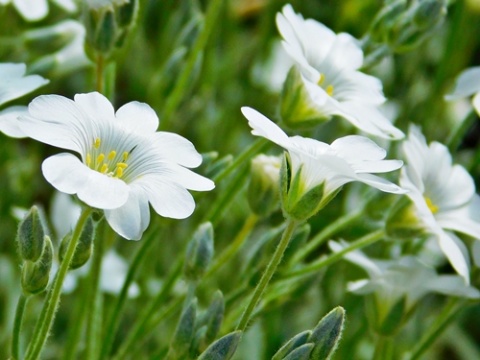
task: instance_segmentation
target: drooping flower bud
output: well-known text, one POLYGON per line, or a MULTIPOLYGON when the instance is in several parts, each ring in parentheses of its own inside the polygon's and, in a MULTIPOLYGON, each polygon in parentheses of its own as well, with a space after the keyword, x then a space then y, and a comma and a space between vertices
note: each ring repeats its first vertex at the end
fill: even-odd
POLYGON ((247 194, 248 200, 250 207, 255 214, 266 217, 279 208, 279 185, 281 161, 279 157, 260 154, 251 161, 251 177, 247 194))
POLYGON ((19 253, 22 259, 34 262, 38 260, 41 255, 44 248, 45 227, 42 220, 39 210, 36 206, 32 206, 32 207, 20 223, 17 233, 17 238, 19 253))
POLYGON ((212 224, 208 222, 199 226, 193 237, 188 245, 185 258, 184 269, 184 274, 187 279, 194 281, 196 281, 201 278, 208 268, 213 257, 214 249, 214 237, 212 224))
POLYGON ((53 246, 49 237, 45 235, 43 245, 43 250, 40 257, 35 262, 27 260, 23 263, 21 282, 22 288, 25 294, 29 294, 31 295, 39 293, 45 290, 48 284, 50 272, 53 261, 53 246))
MULTIPOLYGON (((91 256, 93 248, 93 243, 95 232, 95 225, 91 215, 86 221, 84 227, 82 231, 76 247, 75 252, 70 264, 70 269, 76 269, 84 265, 88 261, 91 256)), ((70 243, 72 234, 70 233, 65 236, 61 243, 59 253, 59 257, 62 262, 69 244, 70 243)))

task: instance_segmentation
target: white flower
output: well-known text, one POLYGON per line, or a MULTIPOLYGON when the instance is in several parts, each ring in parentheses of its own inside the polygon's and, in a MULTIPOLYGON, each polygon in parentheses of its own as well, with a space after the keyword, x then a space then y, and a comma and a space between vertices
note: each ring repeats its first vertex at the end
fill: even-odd
POLYGON ((291 178, 293 183, 296 176, 300 176, 300 190, 296 197, 300 197, 321 184, 323 194, 320 207, 327 203, 344 184, 354 181, 359 181, 386 192, 401 194, 406 193, 402 188, 386 180, 370 173, 384 173, 399 169, 403 163, 399 160, 383 160, 386 155, 386 151, 378 146, 372 141, 366 137, 353 135, 340 138, 334 141, 331 145, 312 139, 299 136, 288 137, 276 124, 252 108, 242 107, 242 113, 247 118, 252 129, 252 134, 266 138, 287 150, 291 164, 291 178))
MULTIPOLYGON (((47 0, 0 0, 0 5, 6 5, 12 2, 16 9, 24 19, 24 20, 33 22, 34 21, 38 21, 44 18, 48 13, 49 9, 47 0)), ((71 12, 75 12, 77 9, 77 7, 74 0, 54 0, 55 3, 66 11, 71 12)))
MULTIPOLYGON (((29 75, 25 76, 26 69, 26 65, 21 63, 0 63, 0 106, 8 102, 31 92, 48 83, 49 81, 38 75, 29 75)), ((26 113, 27 109, 25 106, 14 106, 0 111, 0 130, 9 136, 19 138, 25 136, 18 126, 17 117, 26 113)))
POLYGON ((28 107, 29 115, 20 118, 19 122, 23 131, 30 137, 47 144, 76 152, 80 155, 80 159, 69 153, 61 153, 47 158, 42 165, 43 176, 59 191, 69 194, 77 194, 80 200, 95 208, 103 209, 108 223, 119 234, 128 239, 140 239, 150 220, 149 202, 157 213, 163 216, 180 219, 190 216, 196 204, 187 189, 202 191, 214 189, 213 182, 187 169, 200 165, 202 158, 191 142, 176 134, 165 132, 156 132, 159 122, 157 115, 147 104, 136 102, 127 103, 115 112, 109 101, 101 94, 94 92, 86 94, 77 94, 74 101, 61 96, 53 95, 40 96, 33 100, 28 107))
POLYGON ((424 137, 416 126, 411 126, 408 139, 403 143, 403 149, 407 162, 401 173, 400 185, 409 191, 408 196, 415 206, 416 214, 430 234, 435 236, 443 252, 457 272, 469 283, 469 259, 460 240, 456 237, 452 231, 457 231, 471 236, 480 239, 480 223, 475 220, 480 212, 479 196, 475 194, 475 186, 473 180, 466 170, 461 165, 452 165, 452 159, 446 146, 437 142, 433 142, 428 146, 424 137))
POLYGON ((385 101, 380 80, 372 76, 365 74, 357 70, 363 65, 363 52, 358 43, 353 37, 345 33, 336 34, 324 25, 312 19, 305 20, 300 14, 296 14, 290 4, 288 4, 283 7, 283 12, 276 15, 277 26, 284 40, 282 45, 297 65, 301 73, 304 84, 310 96, 312 104, 323 117, 329 118, 333 115, 341 116, 361 130, 370 134, 390 139, 399 139, 404 137, 403 133, 391 124, 389 120, 377 109, 385 101))
POLYGON ((472 103, 474 107, 478 114, 480 114, 480 66, 472 67, 465 70, 457 77, 455 84, 454 89, 452 93, 445 96, 445 100, 454 100, 474 95, 472 103))
MULTIPOLYGON (((358 249, 343 256, 346 260, 364 269, 371 279, 364 279, 348 283, 348 289, 357 294, 375 293, 378 298, 378 303, 383 307, 385 312, 401 298, 406 296, 407 311, 411 308, 425 295, 431 291, 449 296, 455 296, 476 299, 480 298, 480 291, 470 286, 466 285, 461 277, 457 275, 438 275, 435 270, 427 266, 413 256, 406 256, 391 260, 371 259, 358 249)), ((349 246, 345 241, 338 242, 330 241, 329 246, 333 252, 338 252, 349 246)))

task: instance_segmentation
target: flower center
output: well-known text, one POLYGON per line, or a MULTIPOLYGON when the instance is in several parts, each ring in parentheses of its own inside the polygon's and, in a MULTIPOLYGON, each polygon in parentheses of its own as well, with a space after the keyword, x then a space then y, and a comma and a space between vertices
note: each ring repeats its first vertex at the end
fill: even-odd
POLYGON ((125 151, 122 153, 116 151, 118 150, 111 149, 108 153, 104 151, 100 150, 101 144, 101 138, 96 138, 90 151, 87 153, 85 161, 87 166, 92 169, 111 177, 122 178, 124 171, 128 166, 127 161, 129 156, 129 152, 125 151))
POLYGON ((425 201, 428 207, 433 214, 437 213, 439 209, 438 206, 435 205, 429 197, 425 197, 425 201))
MULTIPOLYGON (((325 90, 329 96, 332 96, 334 91, 334 86, 331 84, 327 85, 329 86, 324 87, 325 90)), ((322 73, 320 73, 320 77, 317 84, 323 88, 323 84, 325 83, 325 78, 326 78, 324 74, 322 73)))

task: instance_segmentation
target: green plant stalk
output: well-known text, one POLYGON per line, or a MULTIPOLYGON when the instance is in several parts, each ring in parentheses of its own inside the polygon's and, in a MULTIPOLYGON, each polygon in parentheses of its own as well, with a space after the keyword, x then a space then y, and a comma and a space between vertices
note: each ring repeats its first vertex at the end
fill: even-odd
POLYGON ((107 358, 111 351, 120 322, 120 316, 128 296, 128 291, 136 276, 143 262, 144 258, 148 253, 156 238, 156 227, 150 231, 149 235, 142 243, 141 247, 137 252, 130 266, 122 288, 115 304, 115 306, 109 319, 106 327, 100 359, 103 359, 107 358))
POLYGON ((39 357, 51 329, 59 303, 63 283, 74 255, 78 241, 86 221, 93 211, 93 209, 87 206, 83 211, 77 223, 63 260, 57 273, 52 287, 49 292, 45 301, 39 321, 40 326, 37 327, 32 339, 29 349, 25 358, 27 360, 35 360, 39 357))
POLYGON ((184 68, 171 94, 168 98, 166 102, 162 116, 162 123, 165 128, 169 128, 170 119, 176 110, 184 96, 191 80, 192 75, 197 59, 206 46, 213 29, 216 24, 219 17, 221 6, 224 2, 223 0, 211 0, 205 16, 203 28, 193 48, 190 53, 184 68))
POLYGON ((25 308, 28 301, 29 297, 22 292, 19 297, 17 304, 15 315, 14 325, 13 330, 13 334, 11 346, 11 360, 17 360, 21 359, 20 344, 20 339, 21 329, 23 318, 25 308))
POLYGON ((450 152, 453 153, 456 151, 466 133, 474 123, 477 118, 476 112, 472 110, 463 120, 463 121, 456 126, 449 135, 447 139, 447 146, 450 152))
POLYGON ((98 53, 97 55, 96 62, 96 91, 97 91, 102 94, 104 91, 104 76, 105 60, 102 54, 98 53))
POLYGON ((293 256, 290 262, 290 267, 297 263, 303 260, 316 249, 321 245, 330 237, 335 234, 342 229, 356 221, 363 214, 362 210, 360 210, 355 212, 349 213, 337 219, 331 223, 327 226, 321 231, 310 241, 293 256))
POLYGON ((394 352, 392 351, 394 350, 393 345, 393 338, 385 336, 379 335, 378 334, 373 356, 373 360, 392 360, 394 352))
POLYGON ((363 248, 379 240, 385 236, 385 233, 383 229, 381 229, 366 235, 357 240, 353 242, 347 247, 340 251, 332 254, 325 258, 320 259, 298 270, 286 273, 282 277, 282 279, 295 277, 300 276, 311 273, 317 271, 342 259, 344 255, 352 251, 363 248))
MULTIPOLYGON (((88 359, 97 359, 100 353, 101 347, 99 341, 101 337, 102 302, 101 293, 99 289, 101 266, 104 253, 104 240, 105 236, 101 239, 98 239, 94 249, 93 260, 88 283, 90 290, 87 292, 88 296, 84 301, 88 304, 89 310, 87 314, 86 341, 86 355, 88 359)), ((109 229, 109 227, 104 223, 105 235, 109 229)))
POLYGON ((420 359, 421 356, 446 329, 457 317, 458 313, 465 308, 466 302, 465 300, 461 300, 457 298, 454 298, 449 300, 448 304, 444 308, 440 314, 436 318, 435 322, 428 329, 423 336, 419 341, 412 351, 410 355, 409 360, 413 360, 420 359))
POLYGON ((215 176, 211 179, 215 182, 218 183, 230 175, 232 172, 265 148, 269 144, 264 138, 260 138, 255 140, 252 144, 239 155, 238 155, 230 165, 222 170, 215 176))
POLYGON ((224 250, 217 258, 214 262, 210 267, 203 277, 203 279, 207 278, 214 273, 232 258, 242 246, 255 225, 258 221, 258 216, 252 213, 247 218, 242 228, 233 241, 224 250))
POLYGON ((253 313, 265 290, 280 263, 286 249, 290 241, 297 224, 295 220, 289 218, 287 221, 287 225, 280 241, 276 248, 274 253, 267 267, 255 289, 253 295, 244 312, 242 315, 236 330, 245 331, 248 324, 251 319, 253 313))
POLYGON ((183 262, 177 259, 177 262, 170 273, 158 295, 150 303, 138 317, 135 323, 129 333, 126 339, 123 340, 120 347, 116 353, 114 359, 123 359, 127 355, 131 348, 135 343, 137 339, 150 322, 152 317, 165 302, 173 286, 181 273, 183 262))

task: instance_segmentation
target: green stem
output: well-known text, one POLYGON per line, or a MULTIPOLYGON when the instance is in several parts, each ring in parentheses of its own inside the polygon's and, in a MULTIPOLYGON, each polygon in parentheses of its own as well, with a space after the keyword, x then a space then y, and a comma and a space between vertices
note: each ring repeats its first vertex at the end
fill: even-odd
POLYGON ((232 258, 232 257, 242 246, 255 225, 258 221, 258 216, 252 213, 246 220, 242 228, 235 238, 221 254, 217 258, 211 266, 206 273, 203 278, 204 279, 215 273, 216 271, 232 258))
POLYGON ((302 261, 303 260, 327 240, 331 236, 360 218, 363 212, 362 210, 354 212, 345 215, 337 219, 331 223, 327 226, 294 255, 290 262, 291 266, 302 261))
POLYGON ((87 206, 83 211, 77 223, 62 262, 55 278, 53 285, 48 294, 43 307, 41 318, 38 321, 42 321, 33 336, 31 344, 31 347, 27 353, 26 360, 35 360, 39 357, 51 329, 59 303, 63 283, 69 269, 72 260, 74 256, 77 244, 86 221, 93 211, 93 209, 87 206))
MULTIPOLYGON (((101 305, 102 301, 101 294, 99 290, 100 277, 102 260, 104 252, 104 238, 100 239, 97 239, 96 245, 94 250, 93 263, 90 271, 89 282, 90 291, 87 292, 88 296, 84 301, 88 304, 89 310, 87 316, 86 339, 86 357, 89 359, 97 359, 100 353, 99 339, 101 338, 101 324, 100 322, 102 318, 101 311, 101 305)), ((104 224, 105 232, 109 230, 109 227, 104 224)))
POLYGON ((267 267, 255 289, 252 297, 244 312, 236 329, 237 330, 245 331, 246 328, 256 307, 262 296, 266 288, 280 263, 286 249, 297 225, 296 221, 291 219, 287 219, 287 225, 282 237, 267 267))
POLYGON ((369 245, 379 240, 385 236, 385 233, 383 229, 381 229, 366 235, 357 240, 353 242, 347 247, 338 252, 336 252, 325 258, 322 258, 317 261, 310 264, 298 270, 287 273, 282 276, 283 279, 301 276, 307 274, 318 271, 322 268, 332 264, 340 260, 346 254, 357 249, 360 249, 369 245))
POLYGON ((123 340, 120 347, 116 353, 115 359, 122 359, 126 357, 131 348, 135 343, 140 334, 141 334, 150 322, 152 317, 166 300, 174 284, 181 273, 183 262, 179 259, 173 268, 168 277, 165 281, 161 291, 159 293, 156 298, 152 300, 149 306, 145 307, 143 312, 137 317, 137 320, 130 331, 126 339, 123 340))
POLYGON ((155 228, 151 230, 148 237, 142 241, 141 247, 136 254, 130 266, 120 293, 115 304, 115 306, 107 324, 100 359, 104 359, 108 357, 112 349, 116 333, 117 333, 120 322, 120 315, 128 296, 128 291, 136 276, 141 265, 143 264, 145 256, 148 254, 151 247, 156 239, 157 232, 155 228))
POLYGON ((19 297, 16 309, 15 318, 14 322, 13 335, 11 347, 11 360, 17 360, 21 359, 20 346, 20 339, 21 329, 23 318, 24 312, 29 296, 27 296, 22 292, 19 297))
POLYGON ((162 116, 162 123, 165 128, 169 127, 170 118, 176 110, 186 92, 187 87, 190 85, 193 71, 198 58, 200 55, 202 50, 204 50, 219 16, 221 5, 225 2, 222 0, 211 0, 204 19, 203 28, 193 48, 190 53, 184 68, 183 69, 174 89, 166 102, 162 116))
POLYGON ((447 141, 447 145, 451 153, 455 152, 459 146, 466 133, 471 127, 477 118, 476 112, 472 110, 465 118, 462 122, 457 125, 449 135, 447 141))
POLYGON ((466 301, 457 298, 449 299, 449 302, 442 311, 437 317, 435 321, 428 329, 420 340, 414 348, 410 355, 409 360, 415 360, 420 358, 421 356, 432 344, 446 329, 450 325, 452 321, 456 319, 460 311, 465 308, 466 301))
POLYGON ((393 339, 390 337, 379 335, 378 334, 377 341, 375 347, 375 351, 373 356, 373 360, 389 360, 393 359, 393 339))
POLYGON ((103 93, 104 89, 104 72, 105 62, 104 58, 102 54, 97 54, 96 65, 96 89, 99 93, 103 93))
POLYGON ((246 161, 250 159, 259 152, 265 147, 270 144, 264 139, 260 138, 254 142, 245 150, 239 155, 235 159, 230 165, 214 176, 212 180, 217 183, 221 182, 225 178, 246 161))

